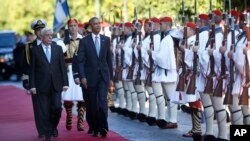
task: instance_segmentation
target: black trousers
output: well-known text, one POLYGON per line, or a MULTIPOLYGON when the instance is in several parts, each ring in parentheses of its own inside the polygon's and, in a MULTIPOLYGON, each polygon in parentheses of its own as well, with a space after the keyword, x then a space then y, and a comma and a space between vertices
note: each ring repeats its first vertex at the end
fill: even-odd
POLYGON ((39 115, 39 113, 41 113, 39 110, 38 106, 37 95, 33 95, 32 93, 32 101, 34 116, 35 124, 37 131, 39 135, 45 135, 45 131, 43 131, 42 126, 42 121, 39 115))
POLYGON ((90 128, 96 132, 100 131, 103 128, 108 131, 109 130, 108 125, 107 116, 108 118, 108 103, 107 99, 108 85, 104 80, 100 78, 98 84, 95 86, 88 86, 86 91, 85 89, 84 97, 86 104, 86 119, 88 123, 90 128))
POLYGON ((44 133, 46 136, 50 136, 52 131, 56 129, 59 123, 61 115, 62 110, 61 93, 62 92, 56 92, 52 90, 51 92, 47 93, 37 93, 37 99, 38 105, 37 103, 38 109, 39 121, 41 121, 42 122, 38 125, 41 125, 41 129, 44 133))

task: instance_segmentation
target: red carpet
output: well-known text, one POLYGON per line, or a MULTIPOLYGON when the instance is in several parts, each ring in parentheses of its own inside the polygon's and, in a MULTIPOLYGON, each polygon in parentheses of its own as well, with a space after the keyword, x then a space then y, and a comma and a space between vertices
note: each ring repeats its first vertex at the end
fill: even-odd
MULTIPOLYGON (((0 141, 40 141, 43 139, 38 139, 37 130, 36 132, 33 116, 33 111, 31 99, 31 96, 26 94, 25 90, 17 88, 13 86, 0 86, 0 141)), ((59 133, 59 137, 51 139, 54 141, 92 141, 96 140, 119 141, 127 141, 127 139, 112 131, 109 132, 107 138, 93 137, 87 133, 88 127, 85 121, 85 130, 82 132, 78 132, 76 128, 76 116, 74 117, 73 122, 73 127, 71 131, 67 131, 65 128, 65 111, 63 111, 62 117, 58 127, 59 133)))

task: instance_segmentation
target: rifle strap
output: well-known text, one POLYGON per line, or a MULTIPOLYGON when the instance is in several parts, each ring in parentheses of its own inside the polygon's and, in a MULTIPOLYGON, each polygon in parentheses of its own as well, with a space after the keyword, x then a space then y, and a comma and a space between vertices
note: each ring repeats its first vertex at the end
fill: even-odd
POLYGON ((234 45, 237 45, 242 38, 245 38, 243 42, 245 42, 246 38, 247 40, 246 35, 247 35, 246 31, 241 32, 239 35, 238 35, 236 44, 234 45))
POLYGON ((219 33, 223 33, 222 28, 223 27, 216 27, 215 30, 215 34, 219 33))

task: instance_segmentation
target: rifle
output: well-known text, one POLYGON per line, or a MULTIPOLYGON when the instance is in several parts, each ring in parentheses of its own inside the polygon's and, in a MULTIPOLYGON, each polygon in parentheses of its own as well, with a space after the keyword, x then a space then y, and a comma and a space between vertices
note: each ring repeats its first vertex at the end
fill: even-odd
MULTIPOLYGON (((120 66, 119 61, 119 54, 120 53, 116 52, 115 60, 116 66, 115 71, 114 82, 117 82, 122 80, 122 76, 120 74, 122 70, 122 66, 120 66)), ((115 38, 116 42, 116 50, 118 47, 118 43, 119 45, 118 38, 118 37, 115 38)))
MULTIPOLYGON (((194 54, 193 61, 193 72, 190 78, 190 82, 188 87, 187 90, 186 94, 195 94, 196 87, 196 83, 197 67, 197 61, 198 57, 197 52, 192 53, 194 54)), ((199 45, 199 29, 200 28, 196 27, 196 36, 195 47, 198 47, 199 45)))
MULTIPOLYGON (((231 58, 230 61, 230 68, 229 73, 230 77, 229 84, 227 86, 227 91, 225 95, 225 97, 223 103, 225 106, 226 104, 231 105, 233 103, 232 94, 233 87, 234 81, 234 62, 231 58)), ((234 52, 235 52, 235 35, 234 24, 233 17, 230 16, 229 21, 229 22, 231 26, 231 38, 232 42, 230 50, 234 52)))
POLYGON ((104 23, 104 12, 101 16, 101 29, 104 36, 105 34, 104 25, 103 27, 104 23))
MULTIPOLYGON (((120 50, 120 66, 119 63, 119 54, 117 51, 116 56, 116 65, 115 78, 114 78, 116 82, 120 80, 121 82, 122 78, 122 76, 124 61, 123 63, 124 59, 124 51, 121 47, 120 50)), ((122 44, 121 45, 123 44, 125 40, 124 29, 124 24, 122 16, 122 11, 121 13, 121 17, 122 25, 122 29, 121 27, 122 32, 120 36, 120 40, 118 43, 118 38, 116 39, 117 41, 116 47, 118 47, 118 44, 122 44)))
MULTIPOLYGON (((176 89, 176 91, 184 91, 185 89, 186 73, 186 65, 184 61, 185 57, 185 53, 183 50, 182 55, 182 71, 180 75, 179 76, 178 83, 176 89)), ((183 45, 187 44, 187 27, 185 24, 184 29, 184 37, 181 44, 183 45)))
MULTIPOLYGON (((151 87, 152 85, 152 74, 154 70, 153 65, 154 67, 154 62, 152 56, 152 55, 153 54, 149 55, 149 65, 148 74, 146 80, 146 86, 147 86, 151 87)), ((154 40, 153 35, 153 27, 151 19, 151 9, 149 9, 149 20, 150 36, 150 49, 153 50, 154 50, 154 42, 153 38, 154 40)))
MULTIPOLYGON (((184 91, 185 87, 186 75, 186 65, 184 61, 185 57, 185 53, 183 50, 182 55, 182 71, 180 75, 179 76, 178 83, 176 89, 176 91, 184 91)), ((181 44, 184 45, 186 44, 187 47, 187 27, 185 23, 186 19, 185 15, 184 14, 184 1, 182 0, 182 20, 184 27, 184 37, 181 44)))
POLYGON ((211 20, 213 18, 212 5, 212 0, 210 0, 209 3, 209 19, 211 20))
MULTIPOLYGON (((221 70, 220 74, 216 87, 214 91, 213 96, 222 97, 223 89, 223 79, 225 79, 226 69, 225 71, 226 66, 225 57, 224 53, 222 54, 221 55, 221 70)), ((224 26, 225 27, 224 29, 223 42, 223 46, 227 46, 227 37, 228 31, 226 23, 224 26)))
POLYGON ((197 0, 195 0, 195 19, 194 17, 195 24, 198 24, 198 20, 197 11, 197 0))
MULTIPOLYGON (((138 51, 138 66, 137 75, 135 81, 135 85, 141 85, 141 76, 142 64, 143 66, 142 62, 142 58, 141 49, 136 50, 138 51)), ((139 45, 141 45, 141 31, 138 32, 139 38, 139 45)))
POLYGON ((136 8, 134 9, 135 21, 135 28, 134 32, 133 36, 134 35, 133 39, 132 54, 132 63, 130 67, 129 65, 129 69, 127 77, 128 80, 132 80, 133 78, 135 63, 135 57, 136 59, 134 51, 135 45, 137 42, 138 27, 139 26, 138 23, 136 8))
MULTIPOLYGON (((207 82, 205 88, 204 93, 209 94, 213 93, 213 77, 215 76, 214 63, 215 63, 214 56, 210 56, 209 61, 210 59, 210 72, 208 76, 207 77, 207 82)), ((210 40, 210 44, 211 50, 214 46, 215 42, 215 24, 213 21, 212 26, 212 28, 210 40)))
POLYGON ((222 19, 226 22, 227 22, 227 18, 226 5, 226 0, 224 0, 223 3, 223 8, 224 6, 223 10, 222 19))
MULTIPOLYGON (((240 95, 239 104, 240 105, 244 105, 248 106, 249 104, 249 96, 248 92, 249 88, 248 83, 250 83, 250 79, 249 76, 250 78, 249 69, 249 64, 247 56, 247 53, 245 56, 246 65, 245 63, 245 85, 244 83, 242 94, 240 95)), ((248 12, 247 15, 247 30, 246 28, 247 32, 247 46, 245 47, 248 47, 248 43, 250 42, 250 16, 248 12)))

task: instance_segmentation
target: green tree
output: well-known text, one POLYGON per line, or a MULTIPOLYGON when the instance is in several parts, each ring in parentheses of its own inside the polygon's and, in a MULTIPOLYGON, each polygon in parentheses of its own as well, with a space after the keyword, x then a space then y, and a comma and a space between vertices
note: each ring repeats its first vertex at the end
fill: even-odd
MULTIPOLYGON (((121 21, 121 11, 123 11, 123 16, 125 21, 132 21, 134 17, 133 9, 137 6, 138 18, 143 19, 148 18, 149 14, 148 9, 151 8, 151 16, 154 17, 170 16, 175 19, 181 20, 182 13, 181 6, 181 0, 68 0, 70 12, 71 17, 77 18, 81 22, 86 22, 91 17, 96 15, 96 8, 95 2, 98 1, 100 2, 99 6, 100 15, 104 15, 104 20, 112 22, 114 16, 116 21, 121 21)), ((5 30, 7 29, 14 30, 20 33, 24 33, 24 31, 29 30, 31 31, 30 25, 33 20, 37 18, 43 18, 48 22, 48 26, 52 28, 55 8, 55 4, 56 0, 14 0, 8 1, 4 0, 0 0, 1 4, 0 13, 0 30, 5 30)), ((197 10, 198 14, 203 13, 209 13, 209 0, 197 0, 197 10)), ((194 0, 185 0, 185 13, 189 18, 189 20, 192 20, 194 15, 194 0)), ((244 8, 244 4, 243 0, 232 0, 232 9, 236 8, 241 12, 244 8)), ((213 8, 223 10, 223 0, 212 0, 213 8)), ((228 0, 227 0, 226 4, 227 6, 226 10, 228 10, 228 0)))

